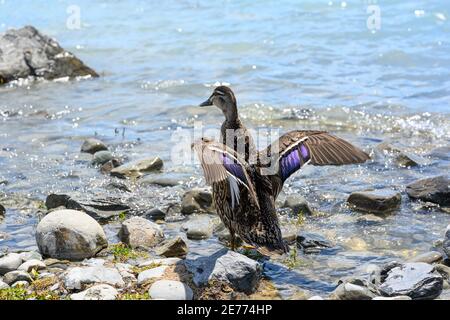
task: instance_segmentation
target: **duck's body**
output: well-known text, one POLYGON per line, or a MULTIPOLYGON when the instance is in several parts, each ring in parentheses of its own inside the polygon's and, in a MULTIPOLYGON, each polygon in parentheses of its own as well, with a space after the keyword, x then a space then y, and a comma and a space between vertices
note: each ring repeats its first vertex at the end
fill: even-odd
POLYGON ((215 105, 221 109, 226 119, 221 128, 221 143, 210 141, 203 139, 193 144, 203 167, 207 183, 212 186, 213 196, 213 202, 219 216, 231 233, 231 247, 235 248, 235 234, 249 244, 272 251, 283 253, 288 252, 288 247, 282 238, 275 206, 275 201, 283 186, 285 180, 304 165, 308 163, 315 165, 339 165, 365 162, 369 157, 366 153, 343 140, 321 131, 293 131, 284 135, 267 148, 258 153, 251 136, 238 117, 236 100, 232 91, 227 87, 222 86, 217 88, 208 100, 200 106, 215 105), (269 167, 274 164, 275 169, 270 172, 269 167), (270 160, 269 164, 261 159, 270 160))

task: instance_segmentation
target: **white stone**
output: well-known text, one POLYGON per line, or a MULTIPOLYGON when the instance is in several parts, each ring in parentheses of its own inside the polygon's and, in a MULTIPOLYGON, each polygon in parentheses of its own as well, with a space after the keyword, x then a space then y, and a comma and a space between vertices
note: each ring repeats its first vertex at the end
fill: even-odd
POLYGON ((103 283, 119 287, 121 287, 125 284, 119 272, 116 268, 109 268, 101 266, 97 266, 93 267, 75 267, 67 271, 65 275, 64 282, 67 289, 81 289, 82 285, 86 284, 99 283, 103 283))
POLYGON ((118 291, 113 287, 109 285, 103 284, 99 284, 101 285, 96 285, 85 290, 81 292, 73 294, 70 296, 71 300, 114 300, 116 299, 118 295, 118 291))
POLYGON ((45 263, 39 260, 36 260, 32 259, 27 261, 26 261, 19 266, 18 270, 29 272, 34 269, 35 270, 41 270, 46 268, 46 267, 45 263))
POLYGON ((167 268, 167 266, 160 266, 155 268, 154 268, 143 271, 140 273, 139 274, 137 280, 139 285, 141 285, 148 281, 149 280, 154 278, 158 278, 162 276, 167 268))
POLYGON ((0 281, 0 290, 9 288, 9 285, 4 282, 1 280, 0 281))
POLYGON ((149 294, 152 299, 157 300, 193 300, 193 293, 190 287, 179 281, 169 280, 159 280, 152 284, 149 290, 149 294))
POLYGON ((15 253, 10 253, 0 258, 0 275, 3 275, 11 271, 17 270, 17 269, 22 263, 22 259, 19 254, 15 253))
POLYGON ((39 222, 36 232, 36 240, 41 253, 46 256, 58 259, 76 260, 80 260, 91 257, 107 246, 106 236, 100 224, 86 213, 74 210, 59 210, 51 212, 47 215, 39 222))

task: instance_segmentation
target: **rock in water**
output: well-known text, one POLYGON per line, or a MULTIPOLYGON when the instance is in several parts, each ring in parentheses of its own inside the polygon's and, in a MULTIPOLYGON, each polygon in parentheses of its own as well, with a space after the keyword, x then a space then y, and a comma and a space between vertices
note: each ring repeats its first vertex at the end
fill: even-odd
POLYGON ((401 203, 401 197, 400 193, 390 190, 384 189, 386 190, 363 191, 359 192, 353 192, 349 197, 347 201, 351 206, 357 210, 372 213, 377 213, 379 214, 388 213, 398 209, 401 203))
POLYGON ((113 157, 112 153, 107 150, 101 150, 103 151, 98 151, 94 154, 92 162, 93 164, 97 164, 102 165, 113 159, 113 157))
POLYGON ((116 268, 110 268, 102 266, 95 266, 91 267, 75 267, 67 271, 64 277, 64 281, 66 288, 71 290, 75 289, 79 290, 83 287, 81 286, 96 283, 103 283, 119 287, 123 287, 125 284, 119 272, 116 268))
POLYGON ((136 161, 122 165, 111 170, 110 173, 112 175, 120 178, 133 177, 139 177, 143 175, 143 173, 158 171, 163 168, 163 162, 158 156, 153 158, 145 159, 136 161))
POLYGON ((322 236, 318 234, 306 232, 301 232, 297 236, 297 246, 302 249, 306 253, 317 253, 321 252, 321 250, 333 247, 333 244, 328 240, 322 236))
POLYGON ((197 212, 197 213, 202 212, 213 212, 212 203, 212 195, 210 191, 206 189, 198 188, 190 190, 185 193, 182 198, 181 212, 184 214, 191 214, 197 212))
POLYGON ((156 249, 156 254, 166 257, 184 257, 187 255, 188 251, 188 247, 185 241, 179 236, 178 237, 164 241, 161 245, 161 246, 156 249))
POLYGON ((91 287, 84 291, 70 295, 70 300, 115 300, 118 295, 118 291, 113 287, 109 285, 105 284, 96 285, 91 287))
POLYGON ((157 300, 193 300, 193 292, 191 288, 185 284, 179 281, 169 280, 159 280, 152 284, 149 290, 149 295, 152 299, 157 300))
POLYGON ((313 212, 310 208, 308 203, 304 197, 300 195, 289 195, 286 199, 283 206, 291 209, 295 215, 304 214, 302 215, 307 215, 309 216, 313 214, 313 212))
POLYGON ((6 212, 6 211, 5 207, 0 204, 0 217, 4 216, 6 212))
POLYGON ((81 152, 93 154, 100 151, 104 151, 108 150, 107 146, 100 140, 93 138, 87 138, 83 143, 81 147, 81 152))
POLYGON ((54 209, 62 206, 68 209, 83 211, 95 219, 101 221, 107 221, 119 216, 120 213, 129 211, 130 207, 122 202, 121 199, 117 198, 89 199, 78 196, 72 196, 61 194, 50 194, 46 199, 45 205, 49 209, 54 209))
POLYGON ((239 253, 225 249, 222 249, 210 256, 202 257, 192 260, 186 260, 185 263, 187 268, 193 275, 193 280, 196 286, 202 286, 207 285, 210 280, 213 280, 226 283, 236 290, 241 292, 250 293, 254 292, 258 286, 262 275, 262 269, 259 263, 239 253))
POLYGON ((42 34, 32 26, 27 26, 20 29, 10 29, 0 36, 0 84, 31 76, 44 78, 50 80, 58 78, 67 77, 71 78, 83 76, 99 77, 95 71, 88 67, 71 53, 65 50, 54 40, 42 34))
POLYGON ((414 299, 433 299, 439 296, 443 288, 443 279, 441 275, 435 271, 435 268, 431 265, 420 262, 415 263, 407 263, 394 267, 387 272, 387 276, 378 288, 381 294, 389 297, 406 295, 414 299))
POLYGON ((133 217, 125 221, 124 221, 118 235, 121 241, 133 248, 142 247, 153 247, 164 239, 164 235, 159 225, 146 219, 139 217, 133 217))
POLYGON ((91 217, 83 212, 72 210, 59 210, 50 213, 41 220, 38 225, 36 231, 36 239, 40 252, 45 256, 58 259, 79 260, 92 257, 108 245, 105 233, 101 226, 91 217))
POLYGON ((10 253, 0 258, 0 275, 3 275, 11 271, 17 270, 17 269, 22 263, 22 259, 20 255, 16 253, 10 253))
POLYGON ((423 201, 435 203, 444 206, 450 206, 450 179, 445 176, 437 176, 435 177, 427 178, 416 181, 406 186, 406 191, 409 197, 414 199, 418 199, 423 201))
POLYGON ((419 255, 409 260, 409 262, 422 262, 430 264, 441 261, 443 257, 443 255, 439 252, 435 251, 431 251, 419 255))

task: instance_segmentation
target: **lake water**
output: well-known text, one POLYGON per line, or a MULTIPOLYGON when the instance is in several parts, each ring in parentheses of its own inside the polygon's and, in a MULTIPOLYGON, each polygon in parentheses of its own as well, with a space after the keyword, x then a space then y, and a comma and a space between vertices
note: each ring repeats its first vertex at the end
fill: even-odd
MULTIPOLYGON (((84 138, 96 135, 111 146, 116 154, 130 160, 159 155, 165 162, 165 172, 189 177, 182 186, 173 188, 135 187, 132 196, 149 205, 162 206, 179 201, 181 193, 193 186, 203 185, 202 173, 197 166, 177 165, 171 157, 172 135, 177 127, 191 129, 198 120, 208 128, 218 128, 223 120, 218 109, 195 107, 209 96, 216 83, 229 84, 236 93, 243 121, 251 128, 320 129, 331 131, 370 152, 382 141, 389 141, 427 160, 427 165, 415 168, 398 168, 390 159, 374 154, 374 161, 362 166, 307 168, 291 179, 285 189, 285 194, 298 193, 304 195, 321 215, 307 220, 300 228, 323 234, 338 246, 339 250, 317 255, 300 255, 301 264, 293 271, 274 265, 265 269, 287 298, 304 289, 317 293, 330 292, 339 277, 365 272, 370 263, 379 264, 392 259, 406 259, 430 249, 436 240, 442 239, 445 228, 450 222, 450 216, 436 208, 426 209, 408 200, 403 190, 406 184, 420 178, 449 172, 450 116, 450 2, 442 1, 306 1, 124 1, 52 1, 46 2, 1 0, 0 5, 0 32, 30 24, 58 40, 60 44, 101 74, 101 78, 76 81, 39 82, 21 81, 0 88, 0 183, 0 200, 7 208, 7 215, 0 223, 0 250, 19 250, 35 248, 34 230, 42 200, 51 192, 80 192, 94 196, 108 192, 104 187, 110 180, 90 164, 90 157, 78 153, 84 138), (350 191, 389 188, 403 192, 402 210, 376 223, 360 223, 360 214, 347 209, 345 201, 350 191), (80 13, 79 28, 72 18, 77 9, 80 13)), ((193 252, 204 252, 204 247, 217 245, 217 239, 190 242, 193 252)), ((166 232, 178 232, 180 225, 167 223, 166 232)), ((106 226, 112 241, 117 227, 113 224, 106 226)), ((291 221, 283 216, 283 224, 291 221)))

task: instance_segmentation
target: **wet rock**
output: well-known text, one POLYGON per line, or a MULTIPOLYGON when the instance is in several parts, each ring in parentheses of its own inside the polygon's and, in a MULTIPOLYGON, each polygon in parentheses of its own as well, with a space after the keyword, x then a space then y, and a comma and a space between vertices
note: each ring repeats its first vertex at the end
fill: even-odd
POLYGON ((330 296, 331 299, 340 300, 370 300, 376 296, 373 292, 371 292, 368 288, 347 282, 348 283, 343 283, 338 286, 333 292, 330 296))
POLYGON ((393 296, 405 295, 410 297, 413 299, 434 299, 441 293, 443 286, 443 279, 441 275, 435 271, 435 268, 431 265, 421 262, 416 263, 406 263, 390 269, 387 276, 379 287, 379 292, 384 296, 392 297, 393 296))
POLYGON ((386 142, 383 142, 377 146, 377 149, 381 151, 386 155, 390 156, 397 165, 401 167, 407 167, 424 166, 429 164, 428 160, 422 157, 403 150, 386 142))
POLYGON ((308 203, 304 197, 300 195, 294 194, 296 195, 288 195, 286 199, 283 206, 291 209, 295 215, 304 214, 302 215, 307 215, 309 216, 313 214, 313 212, 310 208, 308 203))
POLYGON ((191 288, 185 284, 179 281, 169 280, 159 280, 152 284, 149 290, 149 295, 152 299, 157 300, 193 300, 193 292, 191 288))
POLYGON ((173 173, 165 173, 167 174, 163 174, 153 175, 145 177, 139 181, 140 186, 154 185, 158 185, 162 187, 172 187, 183 184, 183 183, 189 179, 189 175, 185 174, 173 173))
POLYGON ((423 201, 435 203, 444 206, 450 206, 450 179, 445 176, 437 176, 435 177, 427 178, 416 181, 406 186, 406 191, 409 197, 414 199, 418 199, 423 201))
POLYGON ((118 291, 113 287, 109 285, 105 284, 96 285, 91 287, 84 291, 70 295, 70 300, 116 300, 118 295, 118 291))
POLYGON ((4 216, 6 212, 6 211, 5 207, 0 204, 0 217, 4 216))
POLYGON ((142 285, 149 281, 150 280, 155 278, 159 278, 163 276, 168 266, 161 266, 149 269, 148 269, 139 273, 137 280, 138 285, 142 285))
POLYGON ((155 158, 144 159, 128 163, 115 168, 111 170, 110 174, 117 177, 121 178, 132 177, 139 177, 143 175, 143 173, 158 171, 163 168, 163 161, 158 157, 153 157, 155 158))
POLYGON ((103 164, 100 168, 100 172, 104 174, 110 174, 110 173, 113 169, 118 167, 122 165, 122 163, 117 159, 113 159, 103 164))
POLYGON ((125 192, 132 192, 129 187, 125 184, 120 182, 114 181, 113 181, 109 183, 105 186, 106 189, 111 190, 119 190, 125 192))
POLYGON ((139 217, 133 217, 123 222, 120 230, 118 235, 121 241, 133 248, 142 247, 144 248, 153 247, 164 239, 164 235, 159 225, 146 219, 139 217))
POLYGON ((29 251, 27 252, 22 252, 21 251, 20 256, 23 261, 34 260, 38 260, 42 261, 43 259, 41 254, 35 251, 29 251))
POLYGON ((445 235, 443 243, 443 249, 448 258, 449 256, 450 258, 450 225, 448 225, 446 229, 445 235))
POLYGON ((87 138, 83 143, 81 147, 81 152, 87 153, 94 154, 97 152, 109 149, 107 147, 101 140, 93 138, 87 138))
POLYGON ((36 231, 36 240, 40 251, 43 255, 57 259, 80 260, 94 256, 101 250, 107 247, 107 241, 106 236, 102 228, 94 219, 83 212, 72 210, 59 210, 50 213, 41 220, 38 225, 36 231))
POLYGON ((260 282, 262 274, 262 269, 259 263, 239 253, 225 249, 222 249, 211 255, 204 257, 200 257, 194 260, 185 260, 186 268, 193 274, 193 281, 196 286, 203 286, 207 285, 209 281, 214 281, 223 282, 229 285, 234 289, 241 292, 250 293, 254 292, 260 282))
POLYGON ((82 198, 78 196, 71 196, 63 194, 50 194, 46 199, 45 205, 48 209, 52 209, 60 207, 64 207, 68 209, 83 211, 95 219, 104 222, 108 221, 118 216, 122 213, 130 210, 130 206, 123 203, 121 199, 111 197, 104 199, 92 199, 82 198))
POLYGON ((334 247, 332 243, 324 237, 318 234, 306 232, 301 231, 297 236, 297 246, 301 249, 306 253, 317 253, 321 252, 321 250, 334 247))
POLYGON ((357 222, 360 224, 369 226, 378 224, 383 222, 384 220, 383 218, 373 214, 366 214, 357 218, 357 222))
POLYGON ((10 253, 0 258, 0 275, 3 275, 11 271, 17 270, 17 269, 22 263, 22 259, 19 254, 15 253, 10 253))
POLYGON ((209 190, 205 189, 196 188, 188 191, 184 194, 182 198, 181 211, 184 214, 188 214, 204 212, 213 212, 212 203, 212 195, 209 190))
POLYGON ((378 296, 380 297, 375 297, 371 300, 412 300, 412 298, 408 296, 398 296, 390 297, 386 297, 378 296))
POLYGON ((188 251, 188 247, 185 241, 179 236, 174 238, 165 241, 155 250, 157 255, 167 257, 184 257, 187 255, 188 251))
POLYGON ((364 191, 358 192, 354 192, 348 197, 347 201, 354 209, 362 211, 371 213, 378 214, 388 213, 396 210, 400 207, 401 201, 401 194, 392 190, 384 189, 385 190, 364 191))
POLYGON ((186 232, 186 235, 188 239, 196 240, 207 239, 211 237, 214 231, 214 227, 212 219, 207 216, 203 215, 193 217, 187 222, 182 225, 182 231, 186 232))
POLYGON ((41 270, 46 268, 46 266, 44 262, 40 260, 36 260, 32 259, 23 263, 19 266, 18 270, 29 272, 33 271, 31 270, 37 270, 35 271, 41 270))
POLYGON ((94 154, 92 162, 94 164, 98 164, 102 165, 113 159, 113 156, 111 152, 107 150, 101 150, 103 151, 98 151, 94 154))
POLYGON ((125 284, 119 272, 116 268, 112 268, 101 266, 95 266, 91 267, 75 267, 70 269, 65 273, 64 278, 64 282, 67 289, 77 289, 77 290, 81 289, 83 285, 86 285, 96 283, 102 283, 107 284, 118 287, 123 287, 125 284))
POLYGON ((16 282, 21 281, 31 282, 32 280, 31 276, 26 272, 24 271, 20 271, 16 270, 18 271, 12 271, 5 274, 3 280, 5 283, 11 286, 12 285, 16 282))
POLYGON ((163 211, 157 208, 152 208, 154 209, 149 210, 145 215, 147 219, 156 220, 164 220, 166 213, 163 211))
POLYGON ((71 53, 65 50, 54 40, 44 35, 32 26, 28 26, 18 29, 11 29, 0 35, 0 59, 2 62, 0 65, 0 84, 5 83, 22 78, 26 78, 30 76, 42 78, 50 80, 65 77, 71 78, 83 76, 99 77, 97 73, 86 65, 71 53))
POLYGON ((432 252, 427 252, 417 256, 409 260, 411 261, 408 262, 421 262, 430 264, 438 262, 442 260, 443 259, 443 255, 439 252, 435 251, 430 251, 432 252))

